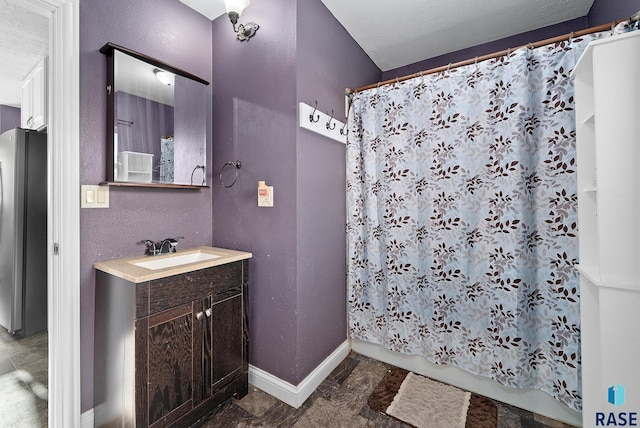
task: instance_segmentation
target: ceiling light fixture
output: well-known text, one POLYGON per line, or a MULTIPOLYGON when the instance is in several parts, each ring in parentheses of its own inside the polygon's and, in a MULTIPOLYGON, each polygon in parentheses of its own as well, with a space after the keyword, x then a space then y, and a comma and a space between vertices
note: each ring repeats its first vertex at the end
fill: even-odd
POLYGON ((237 39, 241 41, 248 41, 255 33, 258 29, 259 25, 253 22, 250 22, 246 24, 240 24, 236 27, 239 18, 245 8, 250 5, 250 0, 225 0, 225 4, 226 10, 237 36, 237 39))
POLYGON ((174 80, 175 76, 173 74, 163 70, 155 68, 153 71, 156 77, 159 81, 165 85, 169 86, 173 86, 174 84, 174 80))

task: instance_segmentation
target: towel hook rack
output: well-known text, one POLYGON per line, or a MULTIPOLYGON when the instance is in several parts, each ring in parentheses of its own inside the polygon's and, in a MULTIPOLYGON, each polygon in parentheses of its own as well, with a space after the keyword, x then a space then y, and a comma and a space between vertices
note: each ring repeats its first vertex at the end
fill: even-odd
POLYGON ((345 136, 348 135, 349 131, 346 129, 347 123, 346 121, 341 128, 340 130, 340 134, 345 136))
POLYGON ((333 121, 334 110, 332 108, 331 113, 331 115, 329 121, 325 124, 327 130, 334 130, 336 126, 336 125, 334 122, 332 127, 331 125, 332 120, 333 121))
POLYGON ((319 113, 317 116, 315 115, 317 108, 317 100, 315 100, 315 106, 313 111, 309 116, 309 118, 310 122, 315 123, 319 121, 320 117, 319 113))

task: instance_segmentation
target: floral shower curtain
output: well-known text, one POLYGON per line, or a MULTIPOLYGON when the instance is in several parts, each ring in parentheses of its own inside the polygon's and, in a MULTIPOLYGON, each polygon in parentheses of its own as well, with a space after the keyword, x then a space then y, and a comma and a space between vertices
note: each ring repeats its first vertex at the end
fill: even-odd
POLYGON ((351 336, 406 354, 418 354, 435 363, 455 366, 512 387, 540 389, 576 411, 581 409, 579 283, 575 265, 578 256, 574 102, 570 73, 588 43, 599 36, 591 35, 534 49, 519 49, 508 56, 357 93, 352 98, 347 149, 348 263, 349 325, 351 336))

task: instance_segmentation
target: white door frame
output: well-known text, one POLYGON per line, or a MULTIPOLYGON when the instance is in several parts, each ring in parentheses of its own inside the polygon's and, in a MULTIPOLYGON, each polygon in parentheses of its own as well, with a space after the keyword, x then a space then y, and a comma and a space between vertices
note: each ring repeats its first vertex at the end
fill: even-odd
POLYGON ((48 382, 49 393, 48 410, 49 427, 79 427, 81 408, 80 355, 80 192, 79 113, 79 0, 25 0, 33 10, 49 17, 48 139, 48 335, 49 339, 48 382))

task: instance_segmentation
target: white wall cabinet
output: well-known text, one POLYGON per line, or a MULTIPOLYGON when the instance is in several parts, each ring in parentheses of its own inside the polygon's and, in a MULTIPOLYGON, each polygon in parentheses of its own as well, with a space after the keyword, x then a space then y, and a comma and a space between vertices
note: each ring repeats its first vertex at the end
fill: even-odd
POLYGON ((640 412, 640 257, 640 77, 640 32, 633 32, 591 42, 574 69, 576 107, 579 240, 579 263, 581 294, 581 323, 583 427, 598 426, 596 419, 604 414, 606 422, 612 413, 617 417, 622 413, 640 412), (617 406, 609 402, 609 388, 625 387, 624 404, 617 406))
POLYGON ((25 78, 22 85, 21 128, 37 130, 44 130, 47 126, 47 95, 48 91, 47 76, 47 58, 43 58, 25 78))

